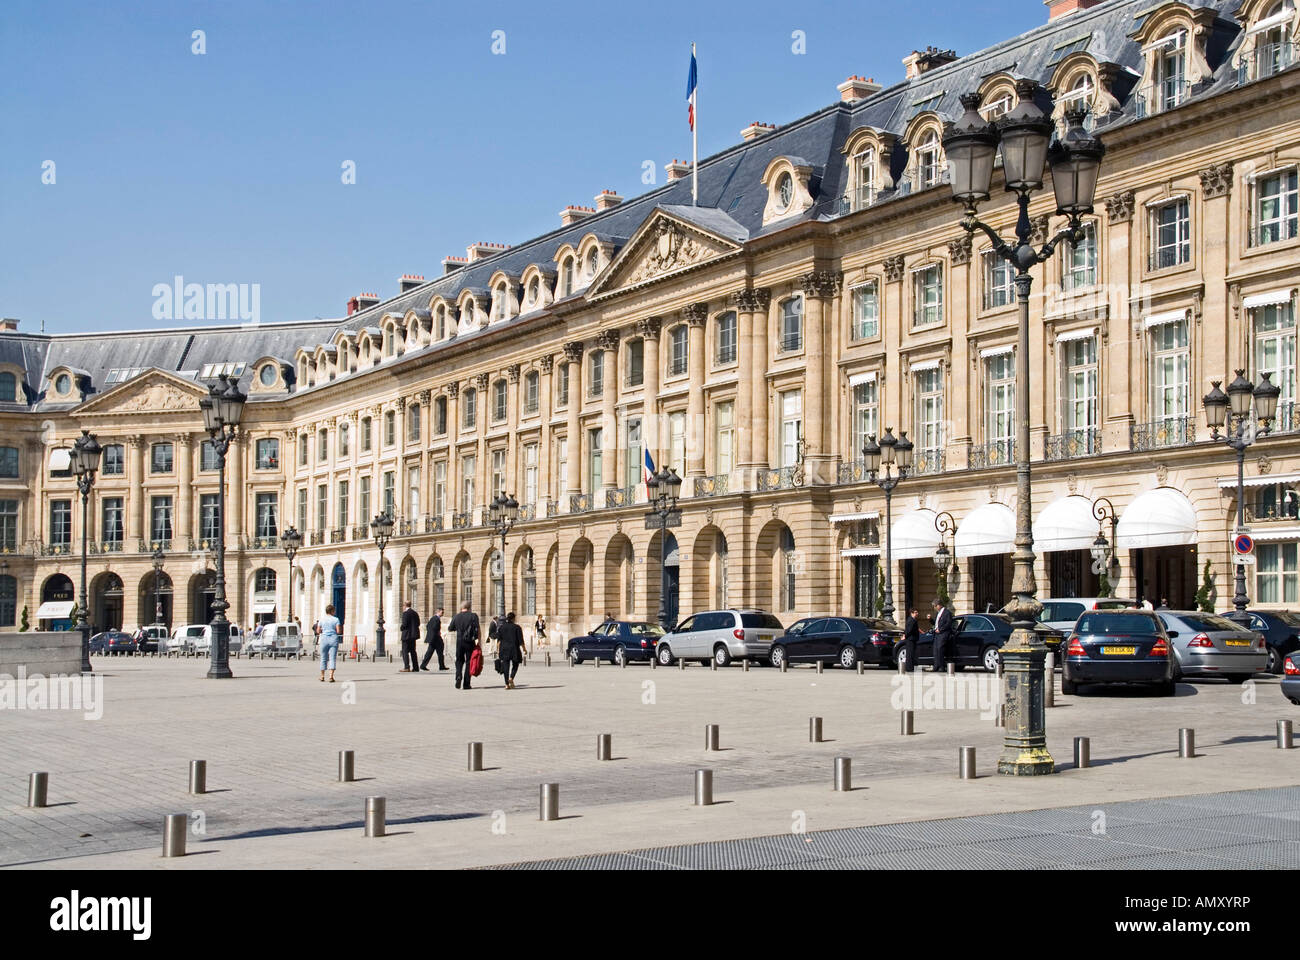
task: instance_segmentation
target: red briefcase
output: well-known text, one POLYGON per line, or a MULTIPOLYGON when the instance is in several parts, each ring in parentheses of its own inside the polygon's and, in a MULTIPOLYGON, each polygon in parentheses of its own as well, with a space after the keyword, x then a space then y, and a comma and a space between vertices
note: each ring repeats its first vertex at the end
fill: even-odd
POLYGON ((469 672, 472 677, 477 677, 481 675, 483 668, 483 656, 480 648, 476 647, 471 653, 469 663, 469 672))

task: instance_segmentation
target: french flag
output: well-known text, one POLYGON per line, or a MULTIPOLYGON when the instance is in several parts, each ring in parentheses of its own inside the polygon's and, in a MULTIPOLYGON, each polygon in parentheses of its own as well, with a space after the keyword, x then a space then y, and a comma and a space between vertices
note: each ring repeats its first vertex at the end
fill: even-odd
POLYGON ((655 473, 655 469, 654 462, 647 447, 644 453, 644 479, 647 485, 647 493, 649 493, 649 483, 652 477, 655 473))
POLYGON ((691 131, 695 130, 695 114, 697 79, 697 64, 694 50, 694 46, 692 46, 687 88, 688 112, 688 120, 691 131))

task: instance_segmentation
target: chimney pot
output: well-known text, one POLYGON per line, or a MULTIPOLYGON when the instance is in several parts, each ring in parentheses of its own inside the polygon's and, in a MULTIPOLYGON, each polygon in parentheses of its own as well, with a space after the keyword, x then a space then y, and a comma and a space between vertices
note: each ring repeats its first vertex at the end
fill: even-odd
POLYGON ((667 178, 670 182, 686 177, 690 172, 690 165, 682 162, 675 158, 671 163, 665 165, 665 171, 667 178))

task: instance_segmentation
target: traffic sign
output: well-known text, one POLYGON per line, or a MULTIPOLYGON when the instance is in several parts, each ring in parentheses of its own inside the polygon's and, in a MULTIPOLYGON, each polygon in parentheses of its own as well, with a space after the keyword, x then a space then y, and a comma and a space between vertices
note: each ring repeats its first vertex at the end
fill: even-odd
POLYGON ((1236 563, 1247 565, 1255 565, 1258 559, 1252 554, 1238 554, 1235 559, 1236 563))
POLYGON ((1235 536, 1233 543, 1235 552, 1241 555, 1251 554, 1253 552, 1254 542, 1253 537, 1245 533, 1240 533, 1235 536))

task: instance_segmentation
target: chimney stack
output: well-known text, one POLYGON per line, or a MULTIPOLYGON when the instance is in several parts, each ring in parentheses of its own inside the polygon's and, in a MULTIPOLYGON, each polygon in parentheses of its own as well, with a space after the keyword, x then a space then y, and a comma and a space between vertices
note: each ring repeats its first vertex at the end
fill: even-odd
POLYGON ((0 332, 17 332, 19 327, 20 319, 12 318, 4 318, 0 320, 0 332))
POLYGON ((615 191, 606 189, 601 191, 594 199, 597 211, 602 211, 610 209, 622 203, 624 198, 616 193, 615 191))
POLYGON ((444 276, 462 267, 469 262, 467 258, 460 257, 449 255, 443 259, 442 264, 444 272, 444 276))
POLYGON ((569 226, 596 212, 595 208, 578 205, 570 205, 563 209, 559 215, 563 226, 569 226))
POLYGON ((935 68, 954 61, 958 58, 954 50, 940 50, 932 46, 928 46, 924 51, 914 51, 907 57, 903 58, 902 62, 906 70, 906 79, 913 79, 935 68))
POLYGON ((478 242, 467 247, 467 254, 468 262, 474 262, 494 255, 508 249, 507 245, 498 243, 484 242, 478 242))
POLYGON ((665 165, 665 171, 668 181, 674 181, 686 177, 690 172, 690 165, 682 162, 676 158, 670 163, 665 165))
POLYGON ((1103 0, 1044 0, 1044 5, 1048 7, 1049 13, 1049 22, 1072 13, 1089 9, 1105 1, 1103 0))
POLYGON ((419 275, 405 274, 399 280, 399 294, 403 294, 423 284, 425 281, 424 275, 419 275))
POLYGON ((768 124, 756 121, 740 131, 742 141, 747 142, 755 139, 773 131, 776 129, 775 125, 768 124))
POLYGON ((840 94, 841 102, 851 102, 863 99, 875 93, 879 92, 882 88, 880 84, 874 82, 873 78, 863 78, 857 75, 852 75, 837 87, 840 94))
POLYGON ((362 293, 353 297, 348 300, 348 316, 375 305, 379 303, 380 299, 377 293, 362 293))

